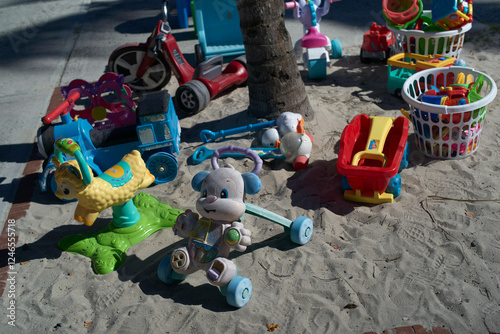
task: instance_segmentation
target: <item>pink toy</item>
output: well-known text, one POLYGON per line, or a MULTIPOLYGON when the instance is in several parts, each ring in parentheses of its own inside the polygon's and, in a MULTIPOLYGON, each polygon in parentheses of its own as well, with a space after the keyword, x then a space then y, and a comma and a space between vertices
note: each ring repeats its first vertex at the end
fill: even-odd
POLYGON ((294 47, 297 59, 302 57, 303 63, 308 72, 310 79, 322 79, 326 77, 326 66, 330 66, 330 50, 332 54, 332 58, 336 59, 342 57, 342 49, 340 41, 337 39, 330 41, 328 37, 320 33, 319 23, 322 17, 328 13, 332 2, 341 0, 296 0, 285 3, 285 9, 293 9, 294 17, 302 23, 304 32, 304 36, 296 43, 294 47), (302 51, 305 47, 305 52, 302 51))
POLYGON ((97 129, 104 129, 135 124, 135 109, 136 105, 132 99, 132 93, 128 86, 123 84, 124 76, 109 72, 101 76, 97 82, 89 83, 84 80, 78 79, 71 81, 69 85, 61 88, 61 92, 66 99, 75 93, 79 93, 79 98, 75 101, 77 105, 82 105, 87 106, 82 110, 74 107, 70 112, 72 118, 77 117, 88 120, 91 125, 97 129), (108 101, 112 97, 112 101, 108 101))

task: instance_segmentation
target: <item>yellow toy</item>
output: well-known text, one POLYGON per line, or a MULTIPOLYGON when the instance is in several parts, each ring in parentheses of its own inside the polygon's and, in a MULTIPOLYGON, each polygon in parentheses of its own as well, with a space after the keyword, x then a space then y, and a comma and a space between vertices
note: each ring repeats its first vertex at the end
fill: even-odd
MULTIPOLYGON (((135 150, 124 156, 122 160, 99 176, 95 177, 83 158, 81 151, 77 143, 70 139, 64 139, 56 142, 56 154, 53 161, 57 168, 55 175, 57 186, 56 196, 62 199, 69 200, 77 199, 79 203, 75 211, 74 218, 88 226, 92 225, 97 218, 100 212, 109 207, 113 207, 113 216, 115 225, 120 225, 120 216, 130 214, 129 206, 133 205, 131 200, 134 196, 137 190, 145 188, 152 184, 155 178, 146 167, 139 151, 135 150), (64 162, 63 153, 72 155, 77 159, 64 162)), ((139 214, 132 213, 132 217, 128 217, 126 222, 122 221, 126 226, 130 226, 139 220, 139 214)))
POLYGON ((387 158, 382 151, 383 151, 387 135, 392 127, 393 122, 395 118, 387 117, 381 117, 371 116, 371 126, 365 150, 356 153, 353 158, 352 165, 356 167, 361 159, 373 159, 382 162, 382 167, 385 167, 387 160, 387 158))

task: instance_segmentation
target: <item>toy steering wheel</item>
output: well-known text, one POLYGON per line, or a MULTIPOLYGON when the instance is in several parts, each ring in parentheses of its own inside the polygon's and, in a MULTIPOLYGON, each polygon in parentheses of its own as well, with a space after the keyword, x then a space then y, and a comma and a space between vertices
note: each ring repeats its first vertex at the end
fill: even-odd
POLYGON ((232 145, 224 147, 214 151, 212 156, 211 163, 214 170, 219 168, 218 162, 218 158, 223 154, 228 153, 240 153, 253 160, 255 166, 251 173, 257 175, 261 172, 263 162, 261 158, 259 157, 257 153, 250 149, 246 148, 239 147, 237 146, 232 145))

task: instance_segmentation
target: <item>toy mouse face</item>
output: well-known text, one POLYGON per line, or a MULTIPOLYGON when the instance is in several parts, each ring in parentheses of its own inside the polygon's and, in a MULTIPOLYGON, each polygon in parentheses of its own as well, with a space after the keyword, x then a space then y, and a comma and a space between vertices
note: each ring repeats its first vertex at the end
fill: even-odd
POLYGON ((201 195, 196 204, 197 211, 204 217, 221 221, 226 221, 230 223, 242 217, 245 211, 245 202, 244 204, 245 188, 244 181, 242 175, 237 171, 232 168, 217 168, 205 177, 201 186, 201 195))

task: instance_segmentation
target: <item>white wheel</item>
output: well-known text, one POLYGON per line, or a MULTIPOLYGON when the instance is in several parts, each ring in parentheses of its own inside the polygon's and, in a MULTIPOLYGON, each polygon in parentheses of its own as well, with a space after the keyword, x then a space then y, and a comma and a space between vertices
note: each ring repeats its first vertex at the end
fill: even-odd
POLYGON ((171 69, 164 59, 161 57, 156 58, 153 63, 142 78, 137 78, 136 73, 147 51, 146 45, 140 44, 139 45, 127 46, 119 48, 113 52, 109 59, 108 66, 108 71, 124 75, 124 83, 126 84, 132 89, 140 91, 154 91, 159 90, 165 86, 170 81, 171 75, 171 69))

